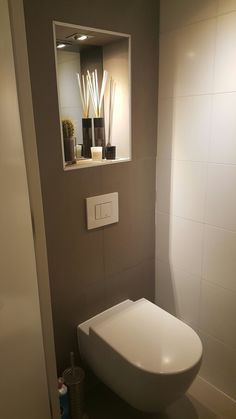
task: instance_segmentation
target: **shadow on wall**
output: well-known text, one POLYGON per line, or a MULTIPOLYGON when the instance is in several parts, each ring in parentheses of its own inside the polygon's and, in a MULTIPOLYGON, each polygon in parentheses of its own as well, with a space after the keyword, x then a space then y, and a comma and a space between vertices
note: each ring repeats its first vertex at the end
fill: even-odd
MULTIPOLYGON (((174 127, 174 102, 173 98, 161 98, 161 84, 158 91, 160 91, 158 117, 158 133, 157 156, 156 187, 157 190, 156 199, 156 274, 157 278, 156 283, 156 301, 160 307, 162 307, 173 315, 178 316, 178 312, 176 291, 174 283, 172 279, 171 264, 171 242, 170 238, 171 232, 171 219, 170 215, 171 211, 172 172, 173 137, 174 127)), ((169 86, 174 90, 174 74, 175 62, 174 55, 170 55, 167 60, 172 64, 168 67, 170 72, 166 77, 172 81, 169 86)), ((160 69, 160 81, 166 76, 165 69, 160 69)), ((174 95, 174 91, 170 91, 169 96, 174 95)))
MULTIPOLYGON (((191 50, 181 30, 187 24, 200 21, 207 3, 203 0, 196 4, 192 1, 186 2, 176 2, 172 0, 165 1, 161 1, 160 24, 159 85, 158 124, 157 162, 156 185, 157 197, 156 206, 156 301, 159 306, 191 325, 196 325, 195 318, 195 306, 191 308, 191 301, 185 297, 189 288, 187 274, 178 271, 178 267, 186 266, 181 263, 184 257, 181 247, 182 229, 181 221, 172 225, 173 206, 175 209, 175 215, 181 216, 179 208, 183 208, 180 204, 186 197, 181 195, 182 191, 172 187, 176 185, 176 171, 178 166, 173 164, 174 160, 182 159, 189 160, 186 156, 188 152, 184 150, 184 142, 179 141, 179 150, 176 149, 176 136, 181 135, 175 121, 180 124, 185 115, 180 105, 180 97, 186 93, 186 87, 194 78, 195 73, 194 64, 194 51, 191 50), (189 74, 183 73, 183 63, 188 60, 189 74), (175 30, 180 29, 177 36, 175 30)), ((185 131, 190 128, 186 123, 185 131)), ((188 112, 187 105, 184 112, 188 112)), ((178 180, 182 176, 178 173, 178 180)))

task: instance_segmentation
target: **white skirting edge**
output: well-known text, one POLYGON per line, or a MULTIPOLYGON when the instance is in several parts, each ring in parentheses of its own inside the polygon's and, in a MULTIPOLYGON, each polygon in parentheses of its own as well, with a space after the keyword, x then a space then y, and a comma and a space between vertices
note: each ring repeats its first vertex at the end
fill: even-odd
POLYGON ((188 391, 188 394, 192 396, 197 400, 204 406, 216 414, 219 418, 226 419, 236 419, 236 401, 205 380, 198 376, 195 380, 188 391))

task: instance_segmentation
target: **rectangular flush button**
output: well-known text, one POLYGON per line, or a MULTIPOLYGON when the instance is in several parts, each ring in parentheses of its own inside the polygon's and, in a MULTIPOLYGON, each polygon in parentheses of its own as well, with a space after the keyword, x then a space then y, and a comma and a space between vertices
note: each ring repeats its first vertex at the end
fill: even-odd
POLYGON ((112 202, 108 202, 101 204, 101 218, 108 218, 112 216, 112 202))
POLYGON ((118 206, 118 192, 96 196, 94 197, 86 198, 87 218, 87 228, 90 229, 101 227, 110 224, 115 223, 119 221, 118 206))
POLYGON ((101 219, 101 204, 97 204, 99 205, 95 205, 95 219, 97 220, 101 219))

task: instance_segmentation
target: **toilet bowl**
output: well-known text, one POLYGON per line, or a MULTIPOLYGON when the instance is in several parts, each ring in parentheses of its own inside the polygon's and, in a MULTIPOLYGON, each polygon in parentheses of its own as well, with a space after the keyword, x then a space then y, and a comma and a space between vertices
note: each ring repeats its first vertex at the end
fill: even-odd
POLYGON ((146 412, 157 412, 163 410, 174 401, 185 393, 193 381, 199 370, 202 356, 202 344, 197 334, 188 326, 156 305, 144 299, 136 301, 127 300, 78 325, 78 339, 80 352, 82 357, 97 376, 110 388, 133 407, 146 412))

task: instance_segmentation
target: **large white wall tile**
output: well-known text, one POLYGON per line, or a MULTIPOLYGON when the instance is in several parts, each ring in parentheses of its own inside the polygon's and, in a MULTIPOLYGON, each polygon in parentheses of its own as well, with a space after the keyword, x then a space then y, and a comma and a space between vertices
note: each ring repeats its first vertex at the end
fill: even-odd
POLYGON ((236 365, 235 361, 236 357, 236 352, 224 344, 210 336, 200 332, 200 337, 202 341, 203 345, 203 359, 202 366, 200 370, 200 376, 210 382, 218 388, 235 399, 236 389, 236 365))
POLYGON ((207 195, 206 218, 207 223, 227 229, 236 231, 236 165, 232 165, 210 164, 208 168, 208 178, 207 195))
POLYGON ((203 280, 201 286, 201 297, 200 320, 200 328, 206 333, 213 336, 236 350, 236 329, 235 325, 236 313, 236 293, 223 288, 203 280))
POLYGON ((202 262, 202 252, 203 230, 203 224, 177 217, 171 217, 170 236, 169 242, 170 250, 170 259, 171 265, 182 269, 194 275, 201 276, 202 262))
POLYGON ((173 135, 174 113, 174 103, 172 98, 168 99, 163 99, 159 100, 158 109, 158 130, 157 153, 157 159, 172 159, 172 141, 173 135))
POLYGON ((236 10, 236 0, 219 0, 218 13, 219 14, 221 14, 229 12, 236 10))
POLYGON ((176 68, 175 95, 180 96, 211 93, 212 91, 213 77, 214 52, 214 48, 216 24, 215 19, 211 19, 185 27, 184 29, 179 30, 176 34, 176 68))
POLYGON ((222 94, 217 94, 213 96, 212 124, 212 136, 210 150, 210 161, 214 162, 236 164, 236 93, 226 93, 222 94))
POLYGON ((208 157, 210 134, 210 127, 211 109, 212 97, 209 95, 202 95, 198 96, 180 97, 175 99, 174 104, 174 109, 173 150, 173 157, 176 159, 198 161, 207 161, 208 157))
POLYGON ((158 89, 159 94, 159 98, 166 98, 173 97, 174 93, 175 81, 175 47, 176 33, 167 33, 165 34, 161 34, 159 40, 159 91, 158 89))
POLYGON ((172 194, 171 211, 174 215, 198 221, 203 221, 204 216, 206 183, 207 168, 205 163, 182 161, 175 161, 174 163, 172 179, 172 194))
POLYGON ((171 197, 171 181, 172 165, 172 161, 170 160, 157 160, 156 182, 157 197, 156 200, 157 208, 159 211, 166 212, 170 213, 171 197))
POLYGON ((195 276, 175 267, 170 267, 169 264, 157 261, 157 303, 163 308, 189 324, 198 325, 200 290, 200 278, 195 276))
POLYGON ((205 279, 235 291, 236 293, 236 232, 234 232, 206 225, 205 230, 204 260, 203 265, 203 275, 205 279))
POLYGON ((161 0, 160 5, 160 31, 167 31, 172 30, 184 25, 206 19, 214 16, 217 12, 217 0, 177 0, 161 0))
POLYGON ((200 326, 204 347, 203 365, 201 371, 203 378, 235 399, 236 391, 236 330, 235 326, 236 310, 236 134, 236 0, 161 0, 161 50, 160 59, 159 98, 166 99, 159 101, 158 153, 159 165, 157 175, 157 203, 156 272, 156 297, 159 304, 168 311, 196 327, 200 326))
POLYGON ((236 76, 235 78, 236 70, 236 12, 231 13, 223 15, 218 17, 217 24, 216 49, 215 65, 215 69, 214 92, 227 92, 236 90, 236 76))

